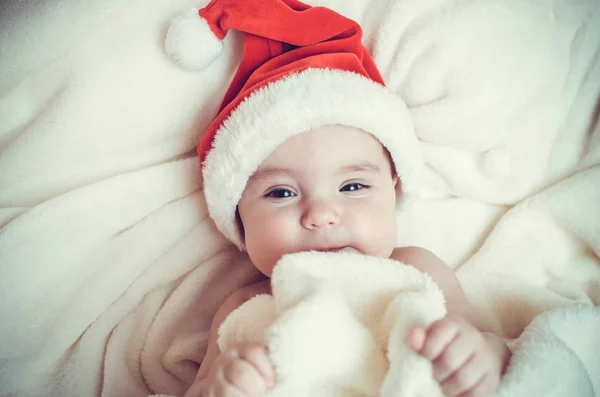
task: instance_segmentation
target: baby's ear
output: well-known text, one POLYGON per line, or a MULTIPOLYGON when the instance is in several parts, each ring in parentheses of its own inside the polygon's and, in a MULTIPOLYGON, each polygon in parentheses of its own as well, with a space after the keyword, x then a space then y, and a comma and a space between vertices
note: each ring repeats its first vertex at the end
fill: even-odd
POLYGON ((239 207, 236 206, 236 211, 235 215, 237 226, 239 230, 241 236, 242 242, 246 243, 245 242, 245 233, 244 228, 239 211, 239 207))
POLYGON ((395 172, 392 177, 394 187, 397 191, 398 185, 399 181, 400 183, 398 175, 395 172))

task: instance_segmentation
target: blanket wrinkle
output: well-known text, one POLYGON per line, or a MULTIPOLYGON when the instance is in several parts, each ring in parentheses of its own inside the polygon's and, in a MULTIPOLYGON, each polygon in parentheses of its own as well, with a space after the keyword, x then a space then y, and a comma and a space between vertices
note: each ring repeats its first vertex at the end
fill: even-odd
MULTIPOLYGON (((119 247, 121 241, 131 244, 131 239, 124 235, 113 238, 124 226, 125 222, 138 223, 141 217, 146 217, 146 224, 159 223, 161 217, 173 217, 174 208, 186 208, 190 218, 169 226, 163 226, 164 235, 187 231, 197 212, 202 211, 202 205, 186 205, 182 202, 165 205, 170 199, 160 192, 164 186, 165 171, 185 174, 188 167, 196 168, 195 164, 186 161, 168 165, 162 170, 145 170, 141 173, 103 182, 101 186, 95 186, 54 199, 34 208, 4 228, 1 241, 0 260, 5 271, 10 271, 11 277, 2 281, 2 289, 6 294, 2 307, 4 313, 14 306, 20 308, 21 315, 2 328, 6 331, 12 330, 10 337, 5 333, 6 340, 19 337, 22 328, 32 324, 55 323, 53 316, 66 314, 65 308, 70 307, 77 312, 83 311, 81 332, 88 324, 84 321, 93 320, 94 310, 101 310, 121 293, 119 288, 128 286, 127 267, 113 274, 122 260, 132 262, 161 252, 165 244, 171 244, 170 239, 135 251, 136 244, 119 247), (123 192, 135 191, 139 195, 119 198, 112 189, 122 183, 129 185, 123 192), (57 305, 63 308, 56 311, 41 307, 28 296, 45 296, 45 303, 51 306, 57 305), (60 283, 65 274, 69 274, 80 283, 60 283), (85 220, 94 222, 95 228, 90 230, 82 230, 85 220), (129 257, 118 260, 113 256, 120 251, 129 253, 129 257), (69 294, 79 295, 84 292, 82 299, 76 303, 71 301, 69 294), (151 220, 147 213, 162 207, 164 211, 157 211, 151 220), (111 247, 100 256, 97 252, 100 247, 111 247), (103 286, 98 281, 103 279, 110 282, 110 286, 103 286), (83 301, 89 300, 90 307, 79 306, 83 301), (113 209, 123 211, 121 216, 113 213, 113 209), (61 285, 61 289, 53 290, 52 284, 61 285), (105 261, 113 262, 111 266, 103 265, 105 261), (47 266, 51 266, 52 271, 43 271, 47 266), (88 265, 81 267, 79 261, 83 261, 88 265), (35 228, 36 234, 31 233, 32 224, 35 228), (48 264, 41 258, 51 258, 48 264), (65 217, 70 218, 72 222, 65 222, 65 217), (96 210, 104 215, 99 218, 96 210), (31 243, 35 250, 29 249, 31 243)), ((181 180, 177 183, 170 183, 170 194, 187 195, 194 187, 181 180)), ((140 231, 144 228, 142 223, 137 230, 136 238, 142 237, 140 231)), ((201 198, 191 196, 192 203, 201 203, 201 198)), ((77 332, 77 328, 62 331, 77 332)), ((31 347, 36 345, 30 340, 31 347)), ((145 233, 151 232, 150 227, 145 233)))
MULTIPOLYGON (((211 258, 202 261, 205 265, 198 267, 189 267, 192 271, 184 277, 165 302, 147 331, 147 339, 140 358, 144 378, 152 390, 163 391, 177 390, 182 396, 196 374, 197 368, 192 364, 201 362, 205 352, 204 348, 212 321, 212 317, 223 300, 234 291, 246 284, 260 277, 258 271, 250 265, 246 256, 224 242, 221 236, 220 244, 226 249, 211 258), (201 335, 205 337, 204 342, 192 349, 188 348, 191 341, 201 341, 201 335), (210 280, 211 284, 201 289, 196 287, 206 280, 210 280)), ((197 245, 198 238, 203 236, 218 235, 214 232, 210 234, 203 233, 189 239, 189 244, 197 245)), ((111 377, 117 381, 121 379, 117 371, 111 377)), ((189 250, 181 250, 181 256, 186 254, 189 250)), ((205 238, 206 243, 211 243, 205 238)), ((215 226, 211 224, 211 230, 215 226)), ((113 353, 119 355, 118 351, 113 353)))
POLYGON ((571 306, 547 311, 531 322, 516 342, 513 351, 513 357, 506 372, 505 379, 498 391, 498 396, 524 397, 533 395, 554 396, 576 395, 583 397, 596 397, 600 391, 600 362, 596 353, 600 344, 600 338, 591 331, 600 324, 600 312, 598 308, 585 305, 571 305, 571 306), (554 383, 547 379, 557 379, 554 383), (528 387, 520 387, 525 383, 528 387))
POLYGON ((45 69, 33 74, 24 80, 14 89, 0 99, 0 132, 0 148, 1 152, 8 150, 21 134, 26 134, 28 127, 44 116, 43 115, 60 96, 65 87, 65 73, 64 66, 67 62, 63 61, 54 64, 45 69), (13 103, 19 103, 23 105, 15 108, 13 103))
POLYGON ((578 121, 585 121, 588 117, 580 117, 596 102, 599 77, 591 55, 598 51, 597 22, 600 18, 599 11, 588 4, 569 8, 570 19, 547 20, 545 14, 532 2, 523 2, 519 11, 503 5, 480 2, 474 7, 462 8, 458 11, 446 8, 440 17, 423 20, 423 25, 413 26, 415 33, 393 36, 401 45, 389 44, 393 51, 398 51, 395 67, 390 68, 395 76, 401 76, 397 72, 404 64, 418 71, 418 76, 399 77, 397 92, 404 97, 423 96, 415 102, 428 104, 412 108, 419 137, 435 149, 426 161, 449 180, 455 195, 464 196, 487 202, 513 204, 525 197, 547 178, 545 174, 546 161, 559 136, 562 156, 555 156, 558 166, 569 167, 580 154, 570 147, 580 147, 581 127, 561 134, 560 129, 569 109, 576 107, 582 109, 578 121), (571 47, 571 36, 582 26, 586 26, 576 48, 571 47), (529 88, 517 97, 513 93, 514 81, 520 81, 529 88), (424 40, 413 40, 418 33, 431 39, 425 43, 435 43, 435 47, 421 51, 424 40), (486 170, 488 157, 497 158, 493 162, 503 169, 486 170), (482 26, 477 35, 465 35, 465 29, 471 29, 482 26), (486 18, 481 14, 490 12, 490 7, 494 9, 494 19, 486 18), (451 82, 453 95, 447 96, 445 86, 451 82), (483 49, 475 55, 469 53, 473 47, 483 49), (497 61, 499 50, 502 55, 502 62, 497 61), (400 85, 405 79, 410 88, 400 85), (494 41, 494 46, 483 44, 494 41), (554 65, 550 70, 544 65, 554 65))
MULTIPOLYGON (((598 176, 592 170, 590 174, 576 174, 573 180, 568 180, 510 210, 496 225, 479 251, 458 269, 457 275, 474 302, 481 304, 497 293, 501 296, 510 292, 512 301, 519 302, 510 306, 530 307, 529 303, 543 297, 552 307, 568 304, 572 300, 588 303, 598 302, 600 298, 594 285, 600 282, 600 272, 597 253, 600 234, 593 214, 597 213, 597 190, 598 176), (578 196, 585 199, 573 204, 569 198, 580 189, 578 196), (575 217, 580 221, 573 224, 575 217)), ((504 331, 514 337, 524 325, 530 322, 540 310, 532 311, 518 315, 523 310, 512 311, 502 303, 489 313, 490 317, 502 319, 504 331), (512 313, 510 318, 505 317, 505 313, 512 313)))
POLYGON ((446 262, 451 268, 458 268, 478 250, 486 239, 482 236, 487 236, 497 222, 507 211, 509 207, 489 204, 459 197, 433 198, 427 197, 412 203, 408 209, 397 213, 398 232, 397 239, 397 246, 420 246, 425 247, 434 252, 446 262))
MULTIPOLYGON (((38 202, 73 189, 116 175, 147 167, 192 151, 199 131, 205 129, 216 112, 233 64, 238 60, 233 48, 228 48, 223 59, 216 64, 223 72, 211 80, 195 76, 191 81, 170 69, 166 59, 158 59, 162 62, 144 62, 148 58, 160 54, 158 44, 148 40, 144 33, 166 23, 153 17, 152 21, 141 30, 138 25, 120 27, 131 34, 124 40, 116 26, 93 36, 85 46, 78 47, 61 65, 40 72, 35 84, 40 80, 47 81, 44 85, 60 84, 61 88, 50 101, 51 105, 35 116, 36 121, 19 136, 11 149, 0 157, 0 199, 4 202, 10 197, 12 206, 31 202, 32 196, 38 202), (40 169, 37 161, 23 161, 24 158, 41 158, 43 153, 45 167, 40 169), (101 50, 96 53, 88 51, 90 46, 101 50), (162 115, 155 119, 147 114, 162 115), (192 93, 190 87, 197 87, 192 93)), ((122 17, 135 15, 139 11, 132 7, 122 17)), ((120 18, 114 23, 122 25, 126 22, 120 18)), ((14 107, 7 101, 7 113, 14 107)), ((24 92, 29 88, 25 85, 20 91, 24 92)))
POLYGON ((8 0, 3 2, 0 12, 0 18, 5 34, 0 35, 0 47, 3 51, 4 59, 12 60, 1 65, 3 72, 0 81, 0 95, 3 95, 29 75, 68 55, 72 48, 82 45, 91 36, 113 18, 117 18, 125 3, 117 1, 108 1, 100 3, 89 1, 69 2, 57 7, 29 0, 8 0), (22 51, 25 43, 29 51, 22 51))

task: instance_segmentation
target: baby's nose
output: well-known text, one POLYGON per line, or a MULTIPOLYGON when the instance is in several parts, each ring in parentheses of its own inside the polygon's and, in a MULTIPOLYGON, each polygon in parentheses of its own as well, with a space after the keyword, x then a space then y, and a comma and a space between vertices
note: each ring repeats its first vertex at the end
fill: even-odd
POLYGON ((334 202, 325 200, 320 200, 310 203, 307 207, 302 217, 301 222, 303 226, 308 229, 317 229, 335 227, 340 223, 340 212, 338 207, 334 202))

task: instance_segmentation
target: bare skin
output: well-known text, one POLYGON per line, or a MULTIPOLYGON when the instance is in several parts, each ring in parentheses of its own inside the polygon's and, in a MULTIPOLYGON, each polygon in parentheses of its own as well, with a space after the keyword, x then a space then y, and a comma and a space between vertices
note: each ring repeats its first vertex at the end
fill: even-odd
MULTIPOLYGON (((248 183, 238 205, 247 251, 254 265, 269 278, 278 259, 284 254, 312 250, 322 251, 349 249, 367 255, 398 260, 428 274, 440 287, 446 299, 447 316, 424 329, 416 328, 410 332, 407 342, 417 351, 432 362, 435 377, 448 397, 481 397, 494 395, 511 352, 501 338, 493 334, 489 326, 467 299, 452 269, 434 254, 420 247, 395 248, 396 228, 395 215, 395 188, 399 181, 392 169, 387 153, 375 138, 360 130, 338 126, 329 126, 303 133, 284 142, 263 162, 248 183)), ((275 372, 266 347, 258 344, 242 344, 222 353, 216 344, 218 328, 230 312, 257 294, 270 294, 270 284, 267 280, 242 289, 230 296, 218 310, 211 326, 208 350, 194 382, 184 397, 260 397, 275 384, 275 372)))

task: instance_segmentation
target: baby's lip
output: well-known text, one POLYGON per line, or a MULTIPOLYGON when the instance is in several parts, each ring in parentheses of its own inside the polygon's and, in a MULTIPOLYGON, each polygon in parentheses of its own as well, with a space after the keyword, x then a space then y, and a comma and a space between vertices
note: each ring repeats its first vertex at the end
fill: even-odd
POLYGON ((339 247, 341 248, 323 248, 317 249, 317 251, 322 252, 336 252, 340 251, 343 247, 339 247))
POLYGON ((342 246, 338 247, 327 247, 316 249, 316 251, 323 252, 357 252, 357 250, 349 246, 342 246))

